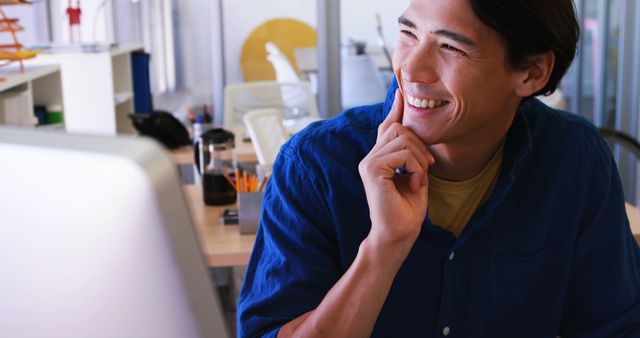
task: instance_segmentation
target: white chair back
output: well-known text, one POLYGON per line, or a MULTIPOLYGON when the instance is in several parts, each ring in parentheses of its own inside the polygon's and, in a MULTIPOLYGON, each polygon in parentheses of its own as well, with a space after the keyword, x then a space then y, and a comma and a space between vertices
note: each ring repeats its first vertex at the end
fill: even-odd
POLYGON ((301 120, 309 118, 314 119, 318 119, 318 110, 315 97, 312 93, 308 82, 295 82, 281 83, 274 81, 259 81, 225 86, 225 113, 224 125, 227 130, 243 123, 243 116, 249 111, 257 109, 272 108, 279 110, 282 115, 285 124, 291 121, 301 120))
POLYGON ((243 120, 250 137, 260 165, 272 165, 282 145, 287 141, 289 137, 282 124, 282 116, 277 109, 260 109, 253 110, 244 115, 243 120))

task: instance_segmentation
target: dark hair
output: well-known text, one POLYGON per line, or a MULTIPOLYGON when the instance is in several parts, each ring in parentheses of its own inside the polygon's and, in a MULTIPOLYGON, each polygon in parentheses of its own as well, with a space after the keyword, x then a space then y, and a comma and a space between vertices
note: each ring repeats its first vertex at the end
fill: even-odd
POLYGON ((549 94, 554 91, 569 67, 575 55, 580 33, 580 27, 577 19, 574 5, 572 0, 469 0, 471 7, 478 18, 485 24, 499 33, 505 42, 508 65, 517 69, 525 68, 529 65, 530 57, 551 50, 555 55, 555 64, 547 84, 540 90, 531 96, 549 94))

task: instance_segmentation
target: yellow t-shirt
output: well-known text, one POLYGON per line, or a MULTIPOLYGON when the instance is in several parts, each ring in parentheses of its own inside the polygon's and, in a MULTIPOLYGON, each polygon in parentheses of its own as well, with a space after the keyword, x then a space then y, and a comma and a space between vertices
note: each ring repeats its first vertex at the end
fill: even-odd
POLYGON ((446 229, 452 232, 457 237, 461 234, 469 220, 477 209, 488 199, 495 186, 501 166, 504 150, 504 141, 499 149, 482 171, 475 177, 466 181, 456 182, 448 181, 429 175, 429 214, 431 223, 446 229))

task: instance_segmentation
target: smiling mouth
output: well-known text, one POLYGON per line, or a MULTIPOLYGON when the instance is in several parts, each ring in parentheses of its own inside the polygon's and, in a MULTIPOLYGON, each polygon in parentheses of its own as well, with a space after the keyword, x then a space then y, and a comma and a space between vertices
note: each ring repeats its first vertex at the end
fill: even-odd
POLYGON ((418 99, 408 94, 406 96, 408 104, 414 107, 419 108, 426 109, 426 108, 430 109, 434 109, 445 105, 449 102, 448 101, 442 100, 418 99))

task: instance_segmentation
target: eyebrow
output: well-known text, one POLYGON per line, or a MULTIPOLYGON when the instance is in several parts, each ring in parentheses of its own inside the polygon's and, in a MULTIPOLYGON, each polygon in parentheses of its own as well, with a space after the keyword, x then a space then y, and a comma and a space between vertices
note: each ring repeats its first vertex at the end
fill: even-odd
MULTIPOLYGON (((433 33, 437 35, 446 37, 465 45, 472 47, 477 44, 471 39, 461 34, 452 31, 441 29, 434 32, 433 33)), ((417 25, 410 20, 402 16, 398 17, 398 23, 407 27, 415 29, 417 25)))
POLYGON ((413 22, 406 18, 402 16, 401 15, 398 19, 398 23, 401 25, 408 26, 406 27, 412 28, 416 28, 415 24, 413 22))

